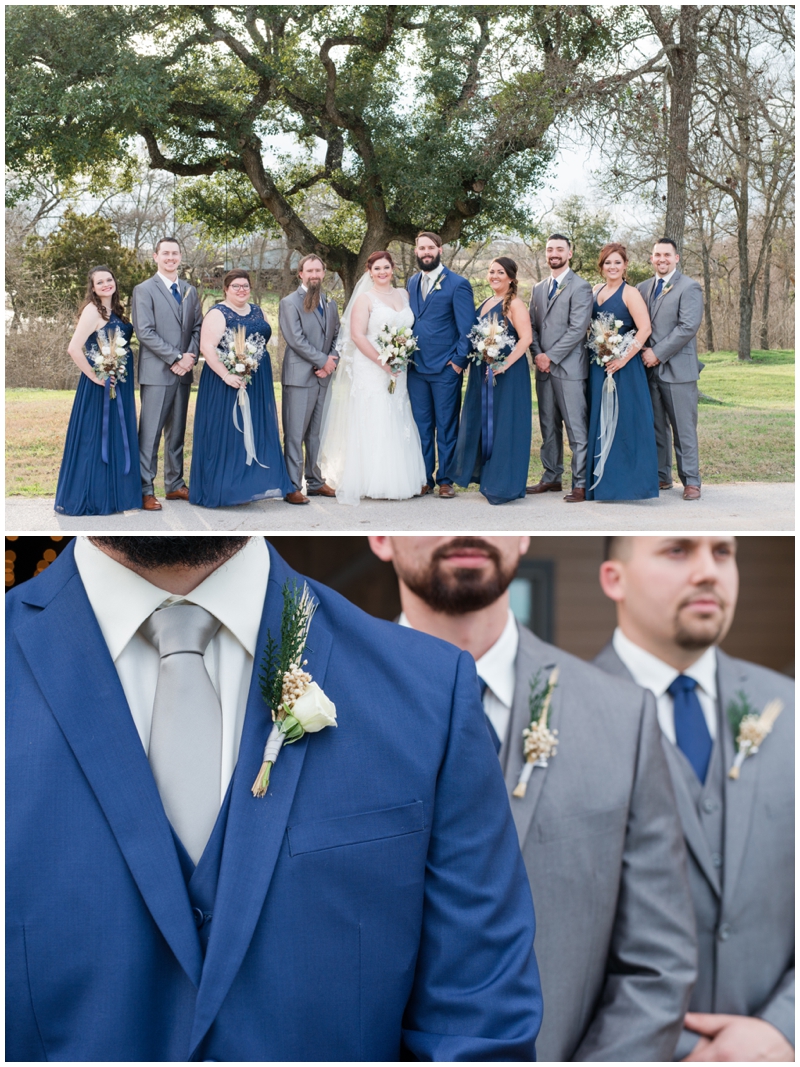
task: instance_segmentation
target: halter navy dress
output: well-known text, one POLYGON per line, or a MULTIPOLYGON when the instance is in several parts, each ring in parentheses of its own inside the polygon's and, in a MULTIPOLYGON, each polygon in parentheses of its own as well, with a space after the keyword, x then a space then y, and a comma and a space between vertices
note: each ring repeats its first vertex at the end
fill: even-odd
MULTIPOLYGON (((68 515, 106 515, 142 507, 142 497, 134 391, 134 374, 130 343, 134 328, 111 312, 107 329, 120 329, 127 344, 127 376, 125 382, 116 382, 116 399, 110 398, 110 384, 96 385, 81 372, 69 421, 55 499, 55 512, 68 515)), ((100 340, 96 331, 86 340, 85 349, 99 348, 100 340)))
MULTIPOLYGON (((654 498, 659 496, 658 468, 652 403, 644 364, 638 354, 614 374, 618 397, 618 421, 614 438, 600 483, 592 490, 595 481, 594 468, 599 451, 601 396, 606 371, 592 360, 589 369, 589 443, 586 480, 586 500, 628 500, 654 498)), ((594 299, 593 322, 600 313, 608 313, 624 323, 619 331, 622 335, 637 328, 623 298, 625 283, 601 305, 594 299)))
MULTIPOLYGON (((256 454, 259 463, 246 464, 246 452, 243 433, 233 424, 233 410, 238 391, 228 385, 205 364, 200 377, 195 415, 189 497, 191 503, 206 507, 232 506, 266 498, 281 498, 295 490, 286 470, 279 434, 270 356, 266 353, 247 387, 250 405, 256 454)), ((272 330, 258 305, 251 304, 247 315, 240 315, 223 303, 214 307, 223 313, 228 328, 245 327, 247 335, 260 334, 268 342, 272 330)), ((241 413, 237 407, 238 425, 242 426, 241 413)))
MULTIPOLYGON (((488 364, 471 362, 454 459, 447 475, 457 484, 464 487, 478 481, 482 493, 490 504, 496 505, 525 497, 530 457, 532 412, 530 371, 527 356, 523 356, 496 378, 494 385, 488 386, 488 364), (491 429, 488 417, 491 412, 491 429)), ((512 338, 511 350, 517 343, 519 338, 510 320, 504 318, 504 329, 512 338)), ((479 310, 479 318, 501 314, 501 305, 495 305, 487 311, 479 310)))

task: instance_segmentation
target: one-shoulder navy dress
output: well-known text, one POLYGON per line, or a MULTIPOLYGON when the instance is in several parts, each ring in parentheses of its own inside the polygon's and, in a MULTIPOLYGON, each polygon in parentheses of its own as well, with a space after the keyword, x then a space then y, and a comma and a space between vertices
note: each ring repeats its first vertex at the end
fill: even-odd
MULTIPOLYGON (((200 379, 195 413, 189 497, 191 503, 206 507, 232 506, 266 498, 281 498, 295 490, 286 470, 279 434, 270 357, 265 354, 247 387, 251 413, 257 461, 247 465, 244 435, 234 426, 233 411, 238 392, 204 364, 200 379)), ((248 335, 261 334, 267 342, 271 335, 271 329, 258 305, 251 304, 247 315, 240 315, 223 303, 214 307, 223 313, 228 328, 245 327, 248 335)), ((238 425, 243 425, 238 411, 238 425)))
MULTIPOLYGON (((652 498, 659 496, 658 468, 652 404, 644 365, 638 354, 614 374, 618 398, 618 421, 614 438, 600 482, 592 489, 595 479, 594 470, 599 451, 601 395, 607 372, 592 360, 589 370, 589 443, 586 480, 586 500, 628 500, 652 498)), ((593 322, 601 312, 611 314, 623 323, 619 334, 625 334, 637 328, 623 298, 625 283, 601 305, 594 299, 593 322)))
MULTIPOLYGON (((490 503, 496 505, 525 497, 530 457, 532 412, 530 371, 527 356, 525 354, 494 380, 494 385, 488 385, 488 364, 471 362, 454 459, 447 475, 459 486, 466 487, 472 482, 478 482, 482 493, 490 503)), ((518 343, 518 336, 510 319, 504 318, 504 330, 513 338, 510 350, 518 343)), ((501 315, 501 305, 495 305, 487 311, 479 310, 479 318, 501 315)))
MULTIPOLYGON (((110 398, 110 383, 95 384, 82 372, 77 388, 69 421, 55 499, 55 512, 68 515, 106 515, 142 507, 142 497, 134 391, 133 361, 129 345, 134 328, 111 312, 107 329, 120 329, 127 343, 127 380, 116 382, 116 399, 110 398)), ((100 341, 96 331, 86 340, 85 349, 99 348, 100 341)))

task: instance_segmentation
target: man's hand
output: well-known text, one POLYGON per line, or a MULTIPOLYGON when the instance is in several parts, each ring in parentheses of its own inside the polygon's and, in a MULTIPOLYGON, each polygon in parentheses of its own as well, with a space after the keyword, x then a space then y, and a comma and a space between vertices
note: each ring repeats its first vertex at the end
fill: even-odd
POLYGON ((752 1062, 762 1061, 785 1062, 795 1061, 794 1048, 773 1025, 759 1018, 736 1015, 688 1012, 683 1023, 686 1028, 702 1035, 696 1046, 683 1062, 735 1061, 752 1062))
POLYGON ((452 361, 447 364, 459 375, 463 373, 463 368, 459 366, 452 361))
POLYGON ((331 354, 322 368, 315 371, 316 376, 323 378, 332 374, 336 367, 337 363, 336 359, 333 354, 331 354))
POLYGON ((181 359, 173 363, 170 368, 172 372, 181 376, 187 373, 193 369, 195 361, 192 353, 184 353, 181 358, 181 359))
POLYGON ((534 361, 537 368, 544 373, 549 373, 551 364, 550 358, 544 353, 540 353, 534 357, 534 361))
POLYGON ((660 360, 656 357, 651 348, 645 347, 641 350, 641 354, 643 362, 647 367, 653 367, 659 364, 660 360))

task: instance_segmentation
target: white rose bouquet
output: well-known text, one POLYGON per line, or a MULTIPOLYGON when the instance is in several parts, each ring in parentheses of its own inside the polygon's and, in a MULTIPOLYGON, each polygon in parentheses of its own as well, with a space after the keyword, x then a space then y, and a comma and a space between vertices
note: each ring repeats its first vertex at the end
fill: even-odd
POLYGON ((92 365, 96 376, 102 383, 110 379, 110 399, 116 399, 116 384, 127 380, 127 359, 129 352, 128 345, 121 330, 111 327, 98 332, 99 348, 93 348, 87 351, 87 357, 92 365))
POLYGON ((283 588, 283 606, 281 622, 281 641, 279 646, 269 632, 260 678, 261 693, 271 710, 274 725, 265 746, 262 764, 252 790, 254 797, 265 797, 269 784, 271 770, 283 745, 297 741, 306 733, 316 733, 329 726, 337 726, 335 706, 304 668, 307 663, 302 657, 316 605, 306 584, 300 592, 295 582, 287 581, 283 588))
POLYGON ((406 369, 409 363, 414 361, 409 358, 418 347, 417 340, 410 327, 399 327, 393 328, 387 324, 381 328, 376 338, 376 344, 381 364, 392 368, 393 374, 388 387, 389 393, 394 393, 396 384, 396 376, 406 369))
POLYGON ((226 329, 221 340, 218 350, 219 358, 228 371, 240 378, 245 386, 249 385, 253 374, 257 371, 258 367, 266 352, 266 344, 264 338, 261 334, 246 335, 246 330, 244 326, 226 329))
POLYGON ((619 331, 624 324, 622 320, 617 319, 608 312, 599 314, 590 327, 587 344, 592 354, 592 361, 603 367, 613 359, 625 357, 635 341, 635 330, 620 336, 619 331))
POLYGON ((473 326, 468 338, 473 346, 468 358, 478 364, 486 363, 493 368, 503 365, 513 349, 515 340, 506 332, 499 318, 495 315, 490 315, 473 326))

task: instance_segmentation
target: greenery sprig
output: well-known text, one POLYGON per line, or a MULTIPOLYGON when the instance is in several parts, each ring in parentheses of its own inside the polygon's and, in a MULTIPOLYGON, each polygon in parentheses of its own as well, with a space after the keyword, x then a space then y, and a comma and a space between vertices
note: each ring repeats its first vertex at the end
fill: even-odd
POLYGON ((261 693, 275 720, 285 718, 283 694, 285 676, 292 668, 302 666, 302 656, 306 645, 311 621, 317 606, 305 584, 300 588, 295 580, 289 578, 282 588, 283 602, 279 642, 275 640, 269 631, 259 677, 261 693))

